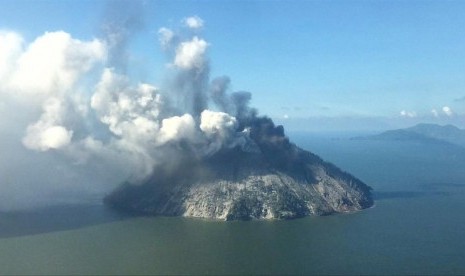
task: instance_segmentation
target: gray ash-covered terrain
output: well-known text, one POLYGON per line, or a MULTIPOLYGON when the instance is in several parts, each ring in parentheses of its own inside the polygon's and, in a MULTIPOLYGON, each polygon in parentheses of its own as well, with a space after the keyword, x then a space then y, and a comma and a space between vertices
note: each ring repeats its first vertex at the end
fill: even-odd
POLYGON ((243 142, 233 147, 226 147, 207 157, 199 158, 186 146, 183 157, 155 168, 153 175, 140 184, 123 184, 104 199, 106 204, 122 211, 136 214, 192 217, 231 220, 266 219, 283 219, 296 218, 311 215, 326 215, 334 213, 350 212, 367 208, 373 205, 371 188, 355 177, 324 161, 319 157, 298 147, 289 141, 282 126, 275 126, 270 118, 252 116, 253 119, 242 120, 240 128, 243 142))

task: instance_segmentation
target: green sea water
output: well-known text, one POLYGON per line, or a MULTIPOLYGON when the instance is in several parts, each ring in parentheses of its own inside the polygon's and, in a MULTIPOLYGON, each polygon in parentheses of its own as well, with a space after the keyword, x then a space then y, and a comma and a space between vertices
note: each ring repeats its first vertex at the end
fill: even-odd
POLYGON ((316 153, 357 176, 374 188, 376 199, 375 207, 355 213, 321 217, 312 217, 287 221, 264 221, 228 222, 181 218, 151 217, 130 218, 118 215, 100 205, 49 208, 40 212, 14 214, 8 213, 0 214, 0 274, 465 274, 465 152, 449 146, 415 143, 334 139, 329 135, 324 136, 294 133, 291 138, 300 146, 316 153))

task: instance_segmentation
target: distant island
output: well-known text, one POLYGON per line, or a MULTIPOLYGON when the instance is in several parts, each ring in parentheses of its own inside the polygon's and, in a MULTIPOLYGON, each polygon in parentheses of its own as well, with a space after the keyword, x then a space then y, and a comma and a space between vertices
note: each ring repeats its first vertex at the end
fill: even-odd
POLYGON ((309 152, 301 149, 289 141, 282 126, 275 126, 271 119, 264 117, 257 117, 247 121, 242 128, 246 138, 242 144, 232 148, 224 148, 208 158, 199 159, 192 155, 187 154, 174 166, 157 168, 151 177, 141 184, 137 185, 126 183, 105 198, 104 202, 115 209, 136 214, 194 217, 227 220, 272 219, 289 219, 312 215, 325 215, 336 213, 357 211, 373 205, 371 188, 360 180, 309 152))
POLYGON ((376 135, 352 138, 358 140, 362 139, 375 140, 410 141, 415 141, 424 143, 445 144, 457 146, 465 148, 465 130, 452 125, 446 125, 428 124, 422 123, 408 128, 392 130, 389 130, 376 135))

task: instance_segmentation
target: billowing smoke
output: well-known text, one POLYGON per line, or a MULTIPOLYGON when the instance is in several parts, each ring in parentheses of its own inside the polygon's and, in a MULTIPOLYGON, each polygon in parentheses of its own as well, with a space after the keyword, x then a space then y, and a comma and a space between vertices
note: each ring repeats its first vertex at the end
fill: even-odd
POLYGON ((249 103, 253 95, 249 92, 243 91, 234 92, 228 95, 228 92, 231 80, 228 76, 222 76, 216 78, 211 81, 210 88, 210 96, 212 100, 218 108, 222 111, 233 115, 242 122, 248 118, 252 118, 256 116, 256 110, 249 107, 249 103))
POLYGON ((109 50, 107 65, 123 72, 126 72, 130 55, 128 48, 130 42, 139 32, 145 28, 144 11, 144 3, 139 0, 130 1, 120 0, 113 0, 107 2, 104 15, 103 16, 103 22, 101 26, 101 30, 105 41, 109 50))
POLYGON ((128 44, 131 38, 144 24, 140 17, 140 7, 132 8, 122 18, 118 11, 109 11, 109 20, 105 21, 103 38, 85 41, 76 39, 64 31, 47 32, 28 44, 19 33, 0 31, 0 123, 2 138, 0 168, 0 209, 23 207, 25 202, 32 204, 63 201, 78 201, 76 194, 86 192, 88 196, 100 198, 122 182, 128 181, 136 185, 151 175, 155 168, 166 167, 187 155, 200 159, 211 156, 222 149, 246 145, 251 135, 258 135, 260 131, 276 131, 273 123, 268 118, 257 118, 255 109, 249 107, 251 92, 230 92, 230 79, 226 76, 210 79, 210 64, 207 54, 210 44, 199 36, 205 21, 196 16, 183 19, 180 32, 164 27, 159 29, 158 35, 161 48, 169 57, 168 69, 173 76, 169 84, 161 87, 132 80, 125 74, 128 63, 128 44), (266 127, 252 133, 246 129, 255 122, 266 122, 266 127))

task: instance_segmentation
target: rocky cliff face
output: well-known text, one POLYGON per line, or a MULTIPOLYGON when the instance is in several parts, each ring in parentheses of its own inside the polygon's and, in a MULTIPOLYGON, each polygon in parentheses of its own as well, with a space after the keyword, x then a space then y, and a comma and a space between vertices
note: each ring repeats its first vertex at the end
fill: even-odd
POLYGON ((309 152, 303 150, 288 141, 284 134, 282 127, 275 127, 269 119, 264 118, 260 124, 247 126, 246 142, 233 148, 222 150, 210 157, 200 160, 188 155, 174 164, 158 167, 150 179, 139 185, 125 184, 104 199, 107 204, 121 210, 143 214, 195 217, 230 220, 245 219, 284 219, 301 217, 309 215, 325 215, 335 213, 355 211, 372 206, 371 188, 356 178, 309 152))

